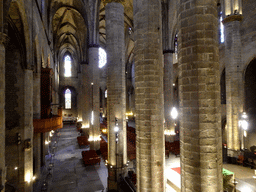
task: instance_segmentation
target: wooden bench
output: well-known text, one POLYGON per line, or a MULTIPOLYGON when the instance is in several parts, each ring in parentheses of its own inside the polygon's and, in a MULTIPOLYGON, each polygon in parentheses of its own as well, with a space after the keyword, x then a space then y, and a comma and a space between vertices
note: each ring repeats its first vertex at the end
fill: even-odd
POLYGON ((101 160, 99 156, 97 154, 95 150, 91 150, 87 151, 82 151, 82 157, 85 164, 86 165, 94 165, 98 163, 99 163, 99 166, 101 161, 101 160))
POLYGON ((87 137, 85 136, 78 136, 77 139, 78 143, 81 148, 82 145, 86 146, 90 144, 90 142, 89 142, 87 137))

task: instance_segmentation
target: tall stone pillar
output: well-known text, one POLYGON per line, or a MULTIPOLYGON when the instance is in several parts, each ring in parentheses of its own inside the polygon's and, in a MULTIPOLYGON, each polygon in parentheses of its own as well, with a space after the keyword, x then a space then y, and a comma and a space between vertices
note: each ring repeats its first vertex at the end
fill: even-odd
MULTIPOLYGON (((78 106, 77 104, 78 112, 78 121, 80 122, 82 121, 82 117, 83 103, 82 91, 79 91, 78 94, 77 98, 78 100, 78 106)), ((82 74, 80 73, 78 73, 79 84, 82 85, 82 74)))
POLYGON ((218 31, 217 4, 217 0, 209 0, 205 1, 197 0, 185 0, 179 2, 178 8, 182 11, 179 14, 178 56, 179 60, 179 84, 180 106, 180 137, 181 157, 180 161, 181 165, 181 191, 202 192, 219 192, 223 191, 222 176, 222 146, 220 116, 220 85, 219 62, 218 31))
MULTIPOLYGON (((25 69, 24 74, 24 171, 25 191, 28 192, 33 191, 33 181, 32 183, 33 177, 33 71, 29 69, 25 69)), ((22 188, 21 191, 23 190, 22 188)))
POLYGON ((108 185, 108 189, 117 189, 117 183, 119 179, 119 175, 124 172, 122 170, 127 162, 127 152, 126 129, 126 122, 125 115, 126 109, 125 86, 125 60, 124 51, 124 9, 122 4, 115 2, 111 2, 106 5, 106 39, 107 61, 108 72, 107 81, 108 98, 107 107, 108 133, 108 148, 109 170, 108 185), (119 128, 118 135, 118 141, 116 144, 116 134, 114 130, 115 126, 119 128))
POLYGON ((137 192, 148 191, 161 192, 165 191, 164 180, 164 170, 165 166, 164 157, 164 127, 163 123, 164 119, 163 88, 163 65, 162 56, 163 52, 162 45, 162 32, 161 9, 161 0, 150 0, 144 1, 138 0, 134 0, 134 29, 135 45, 134 49, 135 57, 135 89, 136 139, 136 156, 137 192))
POLYGON ((237 155, 236 151, 240 150, 240 141, 239 132, 240 132, 238 123, 239 117, 243 111, 243 102, 242 95, 243 93, 242 88, 243 80, 242 76, 241 46, 240 23, 242 19, 242 15, 232 15, 226 17, 223 21, 225 28, 225 57, 226 91, 226 101, 227 123, 227 139, 228 155, 233 156, 237 155))
POLYGON ((2 33, 0 33, 0 191, 2 192, 5 190, 4 188, 6 177, 5 157, 5 43, 7 42, 7 38, 6 34, 2 33))
MULTIPOLYGON (((165 129, 169 131, 168 135, 171 133, 174 134, 175 132, 175 127, 174 122, 171 116, 171 111, 174 106, 173 101, 173 55, 174 51, 172 50, 164 50, 164 93, 164 111, 165 125, 165 129)), ((171 136, 167 136, 167 137, 171 137, 171 136)))
POLYGON ((102 88, 102 99, 101 97, 102 101, 102 114, 103 112, 102 117, 105 117, 106 115, 107 101, 106 103, 107 99, 106 97, 105 99, 105 92, 106 88, 104 85, 102 88))
MULTIPOLYGON (((40 95, 41 95, 40 90, 41 86, 40 81, 40 73, 34 73, 33 76, 33 119, 40 119, 41 117, 41 105, 40 100, 41 102, 40 95)), ((41 176, 40 175, 41 159, 41 133, 35 133, 34 136, 34 146, 33 150, 34 156, 35 161, 34 162, 35 171, 34 175, 37 177, 41 176)))
POLYGON ((83 64, 82 66, 81 64, 82 81, 81 79, 82 97, 81 95, 82 101, 82 128, 88 129, 89 132, 89 130, 91 121, 92 107, 92 102, 91 104, 92 98, 92 84, 91 86, 92 81, 91 72, 90 74, 89 66, 85 64, 83 64))
POLYGON ((100 92, 99 94, 100 89, 99 84, 100 86, 99 66, 99 61, 98 46, 93 46, 89 48, 89 66, 91 69, 93 77, 91 85, 92 89, 92 115, 90 131, 90 139, 89 137, 90 143, 90 148, 95 150, 99 150, 100 146, 100 92))

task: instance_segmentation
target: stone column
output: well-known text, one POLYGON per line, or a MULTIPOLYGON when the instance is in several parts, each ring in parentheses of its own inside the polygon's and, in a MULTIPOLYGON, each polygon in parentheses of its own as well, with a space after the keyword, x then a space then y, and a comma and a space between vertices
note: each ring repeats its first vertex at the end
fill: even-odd
MULTIPOLYGON (((79 91, 77 96, 78 102, 77 109, 78 107, 78 121, 81 122, 82 118, 83 102, 82 91, 79 91)), ((80 73, 78 73, 79 84, 82 85, 82 74, 80 73)), ((82 65, 81 63, 80 67, 82 65)))
POLYGON ((135 58, 135 103, 136 125, 136 157, 137 191, 141 192, 146 191, 162 192, 165 191, 164 180, 164 171, 165 167, 164 156, 164 127, 163 123, 164 119, 163 88, 163 65, 162 56, 163 52, 162 45, 162 32, 161 9, 161 0, 146 0, 148 1, 134 0, 134 30, 135 44, 134 48, 135 58))
POLYGON ((5 44, 7 41, 7 35, 3 33, 0 33, 0 158, 1 156, 0 165, 0 191, 2 192, 6 190, 4 188, 6 176, 5 159, 5 44), (3 186, 3 190, 2 188, 3 186))
POLYGON ((26 192, 33 191, 33 184, 32 180, 33 176, 33 71, 29 69, 25 69, 24 74, 24 172, 25 190, 26 192))
POLYGON ((228 155, 233 156, 237 155, 236 151, 240 150, 239 125, 238 127, 239 116, 243 111, 242 86, 243 82, 241 54, 241 45, 240 26, 240 22, 242 19, 242 15, 233 15, 226 17, 223 21, 225 28, 225 57, 226 91, 226 101, 227 123, 227 139, 228 155))
POLYGON ((103 112, 102 117, 104 118, 106 115, 106 109, 107 103, 106 105, 107 101, 106 103, 107 98, 105 98, 105 93, 106 87, 104 87, 106 86, 102 87, 102 99, 101 97, 102 101, 102 110, 103 112))
POLYGON ((89 137, 90 143, 90 149, 99 150, 100 146, 100 98, 99 87, 100 83, 99 68, 99 57, 98 52, 99 46, 93 46, 89 48, 89 65, 91 69, 90 71, 92 71, 93 79, 91 84, 92 90, 92 106, 93 116, 91 121, 90 134, 90 139, 89 137))
MULTIPOLYGON (((40 90, 41 87, 40 82, 40 73, 34 73, 33 76, 33 119, 40 119, 41 117, 41 105, 40 100, 41 102, 40 95, 41 95, 40 90)), ((35 162, 35 171, 34 175, 38 178, 40 176, 41 158, 41 133, 35 133, 34 136, 34 146, 33 150, 35 162)))
POLYGON ((179 2, 178 9, 182 11, 179 14, 179 33, 178 37, 179 77, 180 111, 180 137, 181 157, 180 161, 181 165, 181 191, 199 192, 218 192, 223 191, 222 164, 222 148, 220 116, 220 85, 219 62, 218 31, 217 4, 217 0, 209 0, 205 1, 197 0, 186 0, 179 2))
POLYGON ((92 103, 91 104, 92 96, 91 92, 92 86, 91 88, 92 79, 91 74, 89 68, 89 66, 85 64, 84 64, 82 65, 81 66, 82 75, 81 86, 82 90, 82 94, 81 99, 82 97, 82 128, 87 129, 88 129, 89 132, 90 123, 91 119, 90 120, 91 115, 92 103))
MULTIPOLYGON (((174 51, 172 50, 164 50, 164 93, 164 109, 165 125, 165 129, 166 129, 172 133, 175 133, 175 127, 173 119, 171 117, 171 111, 174 106, 173 101, 173 55, 174 51)), ((173 140, 172 136, 167 136, 168 140, 173 140)))
POLYGON ((125 86, 125 75, 124 36, 124 9, 122 4, 115 2, 111 2, 106 5, 106 38, 107 60, 108 73, 107 80, 108 99, 107 106, 108 134, 108 148, 109 170, 108 185, 108 189, 117 189, 117 181, 120 176, 118 175, 122 173, 122 169, 127 162, 127 152, 126 129, 126 122, 125 115, 126 109, 125 86), (116 145, 116 137, 114 129, 116 125, 119 129, 118 136, 118 142, 116 145))

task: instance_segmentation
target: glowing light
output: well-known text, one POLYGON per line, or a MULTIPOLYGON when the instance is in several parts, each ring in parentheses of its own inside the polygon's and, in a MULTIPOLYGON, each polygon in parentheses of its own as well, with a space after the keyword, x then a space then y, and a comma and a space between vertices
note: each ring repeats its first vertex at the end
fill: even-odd
POLYGON ((178 112, 176 108, 174 106, 171 111, 171 116, 174 120, 175 119, 178 117, 178 112))
POLYGON ((94 114, 92 110, 91 121, 92 126, 93 125, 94 119, 94 114))
POLYGON ((243 119, 247 119, 248 117, 246 113, 244 112, 243 111, 242 117, 243 119))
POLYGON ((101 140, 100 135, 99 136, 91 137, 87 140, 89 141, 100 141, 101 140))
POLYGON ((117 132, 119 131, 119 129, 116 125, 116 127, 114 127, 114 131, 117 132))
POLYGON ((34 181, 36 178, 34 175, 32 179, 34 181))
POLYGON ((164 135, 168 135, 168 136, 172 135, 176 135, 176 133, 174 131, 170 130, 165 130, 164 133, 164 135))
POLYGON ((247 137, 247 131, 244 130, 244 137, 247 137))
POLYGON ((46 145, 50 143, 51 142, 46 140, 45 143, 46 145))
POLYGON ((83 129, 88 129, 90 127, 89 124, 86 124, 81 127, 83 129))
POLYGON ((101 48, 99 48, 99 54, 98 52, 99 56, 99 68, 102 68, 104 65, 105 67, 105 65, 107 62, 107 55, 105 50, 101 48))
POLYGON ((126 113, 126 116, 133 116, 133 112, 128 112, 130 113, 126 113))
POLYGON ((102 131, 103 133, 107 133, 107 129, 105 128, 106 129, 102 129, 102 131))
POLYGON ((240 120, 239 123, 240 127, 245 130, 249 129, 248 128, 248 124, 249 125, 247 121, 245 120, 240 120))
POLYGON ((50 138, 51 137, 53 136, 51 131, 49 134, 50 138))
POLYGON ((31 182, 31 173, 29 172, 27 173, 26 173, 25 177, 25 181, 29 183, 31 182))
POLYGON ((19 167, 15 167, 14 170, 17 170, 18 168, 19 167))

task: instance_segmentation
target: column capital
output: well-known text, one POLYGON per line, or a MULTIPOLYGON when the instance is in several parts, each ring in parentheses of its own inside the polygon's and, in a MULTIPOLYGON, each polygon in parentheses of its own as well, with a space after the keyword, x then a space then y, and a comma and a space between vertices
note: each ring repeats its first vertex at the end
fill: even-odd
POLYGON ((102 0, 102 2, 106 5, 108 3, 110 3, 114 2, 124 4, 125 0, 102 0))
POLYGON ((9 40, 8 34, 7 36, 5 33, 0 32, 0 44, 4 44, 6 46, 8 44, 9 40))

